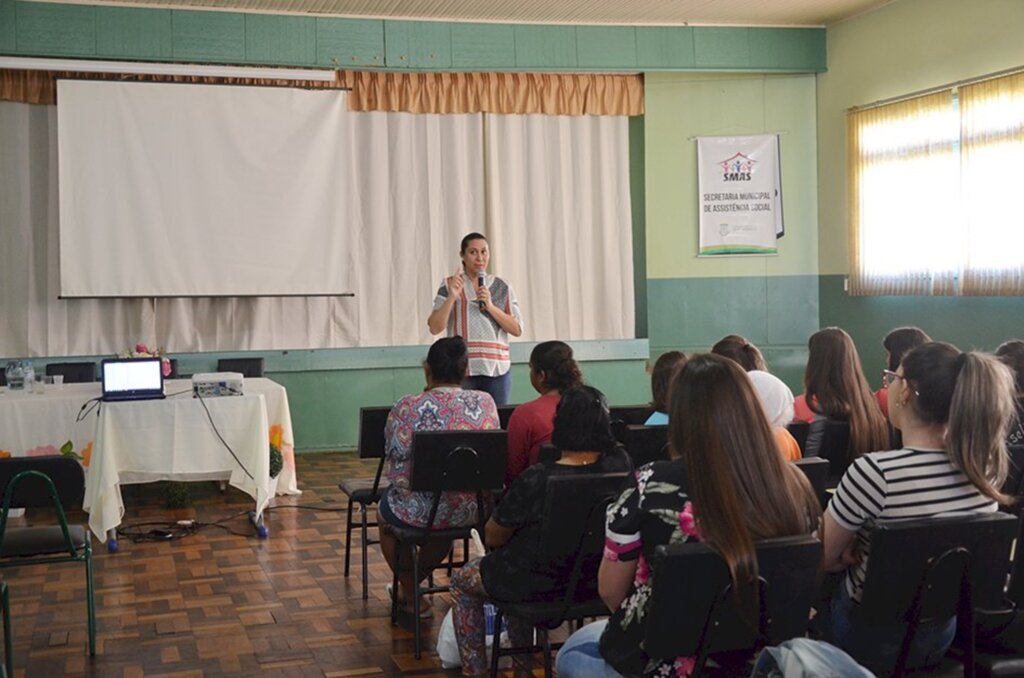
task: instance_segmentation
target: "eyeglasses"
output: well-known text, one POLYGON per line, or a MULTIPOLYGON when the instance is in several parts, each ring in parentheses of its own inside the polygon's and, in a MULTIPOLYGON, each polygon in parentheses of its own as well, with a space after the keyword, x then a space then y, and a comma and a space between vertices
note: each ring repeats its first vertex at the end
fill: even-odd
MULTIPOLYGON (((897 378, 904 380, 909 385, 910 383, 904 375, 901 375, 896 372, 887 369, 883 369, 883 384, 887 389, 897 378)), ((916 397, 920 395, 916 389, 912 389, 912 390, 916 397)))

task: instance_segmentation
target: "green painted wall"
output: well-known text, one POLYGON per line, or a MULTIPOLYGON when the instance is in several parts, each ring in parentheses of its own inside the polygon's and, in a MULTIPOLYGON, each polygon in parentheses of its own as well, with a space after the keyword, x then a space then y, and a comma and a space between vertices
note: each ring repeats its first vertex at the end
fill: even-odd
POLYGON ((819 72, 825 69, 825 30, 818 28, 759 28, 600 26, 561 26, 427 22, 116 7, 0 0, 0 54, 345 68, 372 67, 405 70, 628 71, 685 69, 793 72, 819 72))
POLYGON ((800 392, 807 336, 818 328, 816 139, 815 120, 815 82, 813 76, 698 74, 647 74, 645 88, 647 272, 648 280, 648 332, 652 358, 666 350, 705 351, 725 334, 741 333, 761 348, 773 370, 800 392), (779 242, 779 255, 769 257, 698 257, 696 150, 695 136, 769 133, 780 132, 786 234, 779 242))
POLYGON ((992 349, 1007 338, 1024 336, 1024 297, 848 297, 842 287, 848 269, 845 112, 849 108, 1024 65, 1024 45, 1019 36, 1024 22, 1024 3, 1013 0, 902 0, 828 28, 827 35, 829 71, 817 76, 819 246, 821 325, 840 325, 854 337, 872 383, 877 383, 884 356, 880 343, 885 334, 897 325, 914 324, 926 330, 933 338, 950 341, 963 348, 992 349))

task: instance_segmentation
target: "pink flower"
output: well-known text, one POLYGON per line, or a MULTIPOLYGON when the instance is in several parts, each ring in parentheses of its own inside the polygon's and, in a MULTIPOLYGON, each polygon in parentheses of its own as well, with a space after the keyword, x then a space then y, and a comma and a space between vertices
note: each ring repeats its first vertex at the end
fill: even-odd
POLYGON ((696 662, 694 657, 683 657, 681 656, 676 658, 673 666, 676 676, 680 678, 684 678, 691 675, 695 669, 696 662))
POLYGON ((135 347, 135 352, 144 354, 149 353, 147 346, 143 343, 137 343, 135 347))
POLYGON ((693 513, 692 502, 687 501, 679 515, 679 522, 680 530, 685 534, 691 537, 703 541, 693 513))
POLYGON ((650 571, 649 565, 645 557, 641 554, 638 559, 637 569, 635 575, 635 584, 639 586, 647 583, 649 579, 650 571))
POLYGON ((52 445, 45 446, 41 446, 31 449, 26 452, 26 456, 30 457, 59 455, 60 453, 56 447, 52 445))

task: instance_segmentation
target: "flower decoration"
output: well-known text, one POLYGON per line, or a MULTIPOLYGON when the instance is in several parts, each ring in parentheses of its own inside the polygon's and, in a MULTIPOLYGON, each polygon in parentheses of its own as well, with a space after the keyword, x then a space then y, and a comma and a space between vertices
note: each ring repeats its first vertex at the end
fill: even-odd
POLYGON ((170 359, 166 356, 163 348, 149 349, 145 343, 137 343, 133 349, 129 349, 118 354, 119 358, 127 359, 134 358, 161 358, 162 373, 164 377, 169 377, 171 373, 171 366, 170 359))

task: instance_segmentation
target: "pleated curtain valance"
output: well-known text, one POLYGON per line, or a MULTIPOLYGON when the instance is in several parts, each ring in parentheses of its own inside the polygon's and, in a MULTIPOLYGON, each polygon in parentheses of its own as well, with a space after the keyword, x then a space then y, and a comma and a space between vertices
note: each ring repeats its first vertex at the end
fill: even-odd
POLYGON ((349 89, 349 110, 446 114, 482 113, 568 115, 642 115, 644 111, 643 80, 641 75, 507 73, 404 73, 373 71, 337 71, 335 82, 269 80, 261 79, 199 76, 122 74, 0 69, 0 100, 34 104, 52 105, 56 103, 56 80, 62 78, 179 83, 198 83, 261 86, 283 86, 325 89, 349 89))

